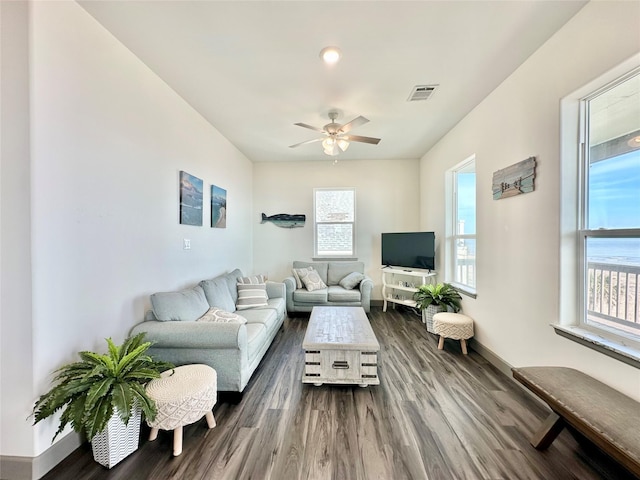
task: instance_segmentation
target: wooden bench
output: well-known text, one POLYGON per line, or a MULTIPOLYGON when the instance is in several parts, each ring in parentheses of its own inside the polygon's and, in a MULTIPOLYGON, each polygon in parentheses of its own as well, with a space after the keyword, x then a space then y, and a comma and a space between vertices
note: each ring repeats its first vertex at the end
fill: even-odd
POLYGON ((544 450, 553 442, 565 425, 570 425, 635 475, 640 477, 640 403, 591 377, 575 369, 562 367, 525 367, 512 369, 513 377, 548 404, 552 412, 530 441, 536 449, 544 450))

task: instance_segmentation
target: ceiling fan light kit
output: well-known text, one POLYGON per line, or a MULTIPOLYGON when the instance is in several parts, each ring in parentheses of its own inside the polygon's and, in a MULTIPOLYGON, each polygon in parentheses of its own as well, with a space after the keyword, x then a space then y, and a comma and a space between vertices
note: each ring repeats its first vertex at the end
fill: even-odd
POLYGON ((322 49, 320 53, 320 58, 327 64, 331 65, 336 64, 340 60, 342 55, 341 50, 337 47, 333 46, 329 46, 322 49))
POLYGON ((322 133, 326 138, 318 138, 296 144, 289 147, 294 148, 299 146, 320 141, 322 142, 322 146, 325 154, 331 156, 336 156, 341 152, 346 151, 352 141, 377 145, 380 140, 379 138, 351 135, 347 135, 350 130, 366 123, 370 121, 364 117, 360 116, 343 125, 337 124, 335 121, 338 116, 338 111, 329 111, 329 118, 332 121, 321 128, 314 127, 303 123, 296 123, 295 125, 310 129, 322 133))

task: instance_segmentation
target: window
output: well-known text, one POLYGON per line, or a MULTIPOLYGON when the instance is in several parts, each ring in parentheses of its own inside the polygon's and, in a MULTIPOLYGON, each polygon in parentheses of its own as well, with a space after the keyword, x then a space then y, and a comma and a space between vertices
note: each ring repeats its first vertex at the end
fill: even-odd
POLYGON ((636 69, 582 98, 580 102, 580 153, 579 159, 580 177, 580 202, 578 251, 579 279, 581 298, 579 321, 586 327, 605 330, 622 335, 640 335, 640 70, 636 69))
POLYGON ((556 333, 640 369, 640 72, 640 54, 637 54, 561 100, 561 160, 560 237, 560 313, 558 323, 553 325, 556 333))
POLYGON ((334 189, 314 189, 314 257, 351 257, 355 255, 355 188, 334 189))
POLYGON ((448 195, 447 210, 447 224, 446 261, 445 278, 463 291, 468 293, 475 294, 476 284, 476 187, 475 156, 472 156, 456 166, 447 172, 448 195))

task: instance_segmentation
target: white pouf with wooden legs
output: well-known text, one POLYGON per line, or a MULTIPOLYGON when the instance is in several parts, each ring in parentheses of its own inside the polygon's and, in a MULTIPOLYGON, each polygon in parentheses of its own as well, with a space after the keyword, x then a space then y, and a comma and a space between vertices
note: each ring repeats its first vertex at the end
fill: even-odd
POLYGON ((214 369, 206 365, 195 364, 182 366, 163 372, 160 378, 150 381, 146 387, 146 394, 155 401, 157 409, 157 416, 153 422, 147 420, 147 424, 151 427, 150 441, 156 440, 159 429, 174 431, 173 448, 173 455, 178 457, 182 452, 182 440, 183 426, 191 424, 205 416, 209 429, 216 426, 212 411, 217 399, 217 375, 214 369))
POLYGON ((460 340, 462 352, 466 355, 467 349, 466 340, 474 336, 474 330, 473 319, 465 315, 456 313, 444 312, 433 315, 433 326, 434 332, 440 336, 438 349, 442 350, 444 346, 444 338, 460 340))

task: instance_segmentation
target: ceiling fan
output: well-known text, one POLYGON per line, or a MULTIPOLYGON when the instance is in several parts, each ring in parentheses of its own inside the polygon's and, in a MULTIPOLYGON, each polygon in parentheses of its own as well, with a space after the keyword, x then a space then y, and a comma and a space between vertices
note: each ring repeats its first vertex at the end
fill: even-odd
POLYGON ((313 130, 321 133, 325 136, 289 146, 293 148, 303 145, 321 141, 325 154, 335 156, 342 152, 346 151, 351 141, 377 145, 381 139, 377 138, 347 134, 354 128, 369 122, 365 117, 359 116, 347 123, 342 125, 336 123, 335 121, 339 114, 337 111, 330 111, 328 116, 332 122, 321 128, 314 127, 304 123, 295 123, 295 125, 313 130))

